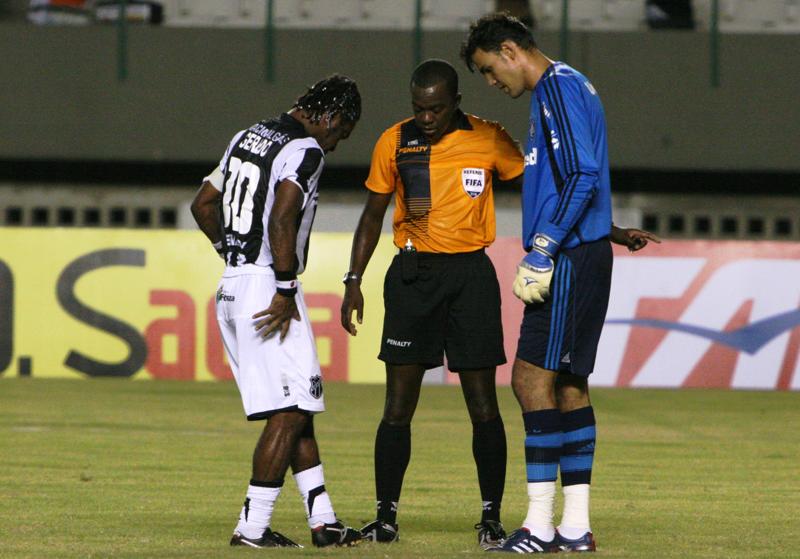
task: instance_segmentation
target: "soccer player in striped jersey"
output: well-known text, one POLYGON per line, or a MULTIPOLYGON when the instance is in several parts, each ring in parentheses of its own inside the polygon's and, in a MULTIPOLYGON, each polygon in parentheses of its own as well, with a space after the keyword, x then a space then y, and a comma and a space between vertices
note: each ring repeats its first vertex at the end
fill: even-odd
POLYGON ((222 337, 248 420, 267 420, 254 452, 251 481, 230 545, 256 547, 302 547, 270 528, 272 513, 290 465, 304 504, 314 546, 349 546, 360 541, 360 533, 338 521, 324 484, 324 477, 313 426, 313 415, 324 411, 321 374, 308 314, 297 275, 305 269, 309 236, 317 205, 318 183, 324 164, 324 156, 350 135, 361 114, 361 99, 354 80, 336 74, 317 83, 298 99, 289 112, 257 123, 235 135, 216 170, 205 179, 191 207, 197 223, 227 263, 217 294, 217 317, 222 337))
MULTIPOLYGON (((550 59, 538 49, 529 28, 508 14, 489 14, 472 24, 461 54, 468 68, 483 75, 488 83, 515 99, 531 91, 529 130, 526 149, 522 201, 523 214, 522 239, 527 255, 520 263, 512 291, 526 304, 512 376, 512 387, 521 407, 526 434, 525 445, 529 502, 528 514, 521 528, 510 535, 499 551, 526 553, 562 551, 594 551, 596 547, 589 520, 589 492, 595 444, 595 418, 590 400, 587 380, 592 371, 609 297, 612 257, 608 236, 612 235, 611 202, 605 119, 598 93, 586 77, 568 65, 550 59), (553 523, 555 483, 559 470, 564 494, 564 512, 557 530, 553 523)), ((638 231, 640 242, 627 245, 634 251, 653 237, 638 231)))

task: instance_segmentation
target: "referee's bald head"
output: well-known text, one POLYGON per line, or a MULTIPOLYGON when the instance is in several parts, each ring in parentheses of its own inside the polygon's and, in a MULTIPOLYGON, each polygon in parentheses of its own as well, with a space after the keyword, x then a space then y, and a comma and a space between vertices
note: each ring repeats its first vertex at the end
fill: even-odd
POLYGON ((410 82, 410 87, 429 88, 444 83, 447 91, 450 95, 452 99, 456 99, 458 95, 458 75, 454 67, 446 61, 441 59, 429 59, 419 64, 412 74, 410 82))

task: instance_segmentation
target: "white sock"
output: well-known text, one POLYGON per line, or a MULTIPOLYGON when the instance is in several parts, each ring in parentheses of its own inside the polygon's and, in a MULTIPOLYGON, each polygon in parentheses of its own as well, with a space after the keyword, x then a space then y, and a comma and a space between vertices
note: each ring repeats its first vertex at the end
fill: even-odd
POLYGON ((561 535, 568 539, 577 539, 583 536, 587 532, 591 531, 589 520, 590 484, 578 484, 563 487, 564 501, 564 511, 561 523, 558 530, 561 535))
POLYGON ((336 518, 330 498, 324 486, 324 477, 322 464, 299 472, 293 476, 297 484, 298 489, 301 494, 305 508, 308 521, 309 527, 313 528, 322 524, 336 523, 336 518))
POLYGON ((245 503, 242 509, 236 531, 245 537, 251 539, 256 539, 261 538, 266 528, 270 525, 271 517, 276 501, 281 491, 281 487, 265 487, 250 485, 248 487, 245 503))
POLYGON ((523 527, 527 528, 532 534, 541 540, 548 542, 553 540, 555 533, 553 521, 553 514, 556 486, 555 480, 551 482, 544 482, 528 483, 527 487, 529 499, 529 506, 527 516, 523 523, 523 527))

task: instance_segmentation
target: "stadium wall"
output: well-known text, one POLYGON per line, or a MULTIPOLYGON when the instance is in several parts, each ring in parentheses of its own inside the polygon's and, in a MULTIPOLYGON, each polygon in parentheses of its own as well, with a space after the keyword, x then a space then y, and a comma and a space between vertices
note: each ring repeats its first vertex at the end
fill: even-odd
MULTIPOLYGON (((0 248, 0 375, 85 378, 102 376, 138 379, 215 380, 231 379, 215 319, 215 290, 223 265, 199 232, 68 229, 0 229, 4 242, 0 248)), ((635 387, 699 387, 800 390, 800 255, 800 243, 724 241, 672 241, 633 255, 616 250, 610 306, 593 377, 593 385, 635 387)), ((339 323, 342 288, 340 280, 353 237, 345 233, 319 233, 312 238, 308 270, 303 276, 303 287, 317 341, 318 353, 325 379, 367 383, 384 381, 383 366, 376 358, 382 327, 382 288, 384 272, 395 252, 389 235, 383 235, 364 280, 365 316, 357 337, 348 336, 339 323)), ((506 355, 513 359, 523 305, 511 295, 510 287, 522 250, 517 238, 503 236, 490 249, 502 289, 506 355)), ((441 369, 429 373, 427 382, 452 383, 457 378, 441 369)), ((498 383, 509 383, 509 364, 498 370, 498 383)))
MULTIPOLYGON (((365 166, 379 132, 410 113, 407 82, 412 66, 412 35, 406 32, 278 30, 276 83, 265 82, 263 31, 131 26, 128 33, 128 78, 121 82, 117 76, 117 31, 113 26, 41 27, 12 22, 0 24, 0 123, 0 160, 211 161, 218 159, 230 136, 241 127, 288 107, 303 87, 336 70, 357 78, 364 96, 364 119, 354 135, 331 158, 331 164, 365 166)), ((800 161, 788 146, 800 145, 800 105, 794 99, 800 61, 800 35, 724 35, 721 40, 721 88, 712 88, 707 33, 663 31, 619 33, 572 33, 570 62, 589 75, 603 97, 608 115, 612 160, 616 167, 666 169, 799 171, 800 161)), ((510 99, 486 87, 459 64, 465 110, 503 122, 517 138, 527 130, 527 103, 510 99)), ((423 40, 424 57, 444 57, 455 63, 462 32, 427 32, 423 40)), ((555 32, 538 33, 542 49, 557 58, 560 40, 555 32)))

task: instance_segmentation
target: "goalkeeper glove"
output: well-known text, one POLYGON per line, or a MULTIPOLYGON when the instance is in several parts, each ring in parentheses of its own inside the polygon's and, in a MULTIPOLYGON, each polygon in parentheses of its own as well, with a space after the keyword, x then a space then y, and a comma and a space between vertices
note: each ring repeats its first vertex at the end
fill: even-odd
POLYGON ((558 248, 558 244, 550 238, 537 233, 534 237, 533 248, 519 264, 513 287, 514 294, 526 304, 541 303, 549 296, 549 289, 554 269, 553 257, 558 248))

